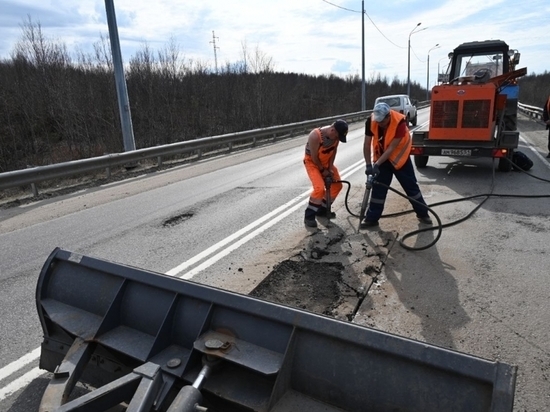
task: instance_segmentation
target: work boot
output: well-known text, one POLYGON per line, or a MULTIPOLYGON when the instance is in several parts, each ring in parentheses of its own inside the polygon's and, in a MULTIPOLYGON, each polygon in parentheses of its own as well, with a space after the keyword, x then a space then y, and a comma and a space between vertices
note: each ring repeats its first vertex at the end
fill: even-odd
POLYGON ((363 229, 371 227, 376 227, 379 225, 379 221, 367 220, 366 219, 360 224, 360 228, 363 229))
POLYGON ((421 216, 423 217, 417 216, 417 217, 420 222, 425 224, 432 225, 433 223, 431 218, 427 215, 425 216, 421 216))
MULTIPOLYGON (((327 211, 326 207, 324 206, 320 206, 317 211, 316 214, 316 216, 325 217, 327 217, 327 211)), ((336 216, 335 212, 333 212, 331 211, 329 216, 328 216, 330 219, 334 219, 336 216)))
POLYGON ((317 227, 317 223, 315 218, 316 212, 316 211, 308 207, 307 209, 306 207, 305 214, 304 223, 306 226, 314 228, 317 227))

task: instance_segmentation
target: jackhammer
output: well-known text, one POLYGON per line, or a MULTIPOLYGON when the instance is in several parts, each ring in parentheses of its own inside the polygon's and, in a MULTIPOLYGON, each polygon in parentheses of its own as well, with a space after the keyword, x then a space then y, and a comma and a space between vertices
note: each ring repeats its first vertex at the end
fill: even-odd
POLYGON ((365 185, 365 190, 363 198, 361 205, 361 208, 359 218, 359 224, 358 229, 360 229, 360 227, 361 223, 365 216, 366 211, 368 206, 370 195, 371 190, 374 182, 375 176, 373 175, 368 175, 367 178, 365 185))

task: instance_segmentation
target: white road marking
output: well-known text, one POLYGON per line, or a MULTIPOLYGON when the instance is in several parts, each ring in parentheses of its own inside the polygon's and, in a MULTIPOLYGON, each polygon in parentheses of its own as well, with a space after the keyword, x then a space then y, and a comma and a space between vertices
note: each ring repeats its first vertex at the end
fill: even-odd
MULTIPOLYGON (((197 255, 165 273, 171 276, 176 276, 185 279, 190 279, 201 271, 212 265, 225 256, 278 222, 293 212, 299 207, 306 203, 311 190, 308 190, 270 213, 255 221, 245 227, 232 235, 224 239, 197 255), (178 275, 186 269, 204 259, 224 247, 231 242, 231 247, 226 248, 200 265, 181 276, 178 275), (265 224, 237 242, 235 241, 245 234, 266 221, 269 220, 265 224)), ((361 160, 341 172, 341 179, 344 179, 351 174, 355 172, 364 165, 364 161, 361 160)))
MULTIPOLYGON (((288 207, 294 202, 299 201, 297 204, 278 215, 260 227, 238 241, 233 243, 229 247, 225 248, 220 252, 190 271, 179 277, 185 279, 190 279, 203 270, 214 264, 219 260, 260 234, 275 224, 295 211, 300 207, 308 202, 310 200, 308 199, 299 200, 304 196, 303 194, 283 206, 288 207)), ((219 244, 212 246, 219 250, 219 244)), ((311 191, 306 191, 307 196, 311 191)))
MULTIPOLYGON (((215 252, 229 243, 233 242, 257 226, 277 215, 305 196, 309 195, 310 189, 292 200, 259 219, 253 222, 242 229, 227 237, 209 248, 198 254, 174 268, 165 273, 170 276, 176 276, 184 270, 202 260, 215 252)), ((186 280, 191 277, 183 276, 186 280)))
POLYGON ((35 379, 46 373, 37 367, 36 367, 31 370, 25 374, 10 383, 6 386, 0 389, 0 401, 4 399, 10 395, 25 387, 29 384, 35 379))
POLYGON ((533 144, 528 140, 524 137, 520 135, 520 140, 522 140, 528 147, 533 154, 541 160, 543 164, 546 168, 550 169, 550 162, 547 162, 545 157, 541 155, 534 144, 533 144))
POLYGON ((40 348, 36 348, 36 349, 17 360, 9 364, 0 370, 0 381, 4 380, 4 379, 17 371, 21 369, 26 365, 36 360, 40 355, 40 348))

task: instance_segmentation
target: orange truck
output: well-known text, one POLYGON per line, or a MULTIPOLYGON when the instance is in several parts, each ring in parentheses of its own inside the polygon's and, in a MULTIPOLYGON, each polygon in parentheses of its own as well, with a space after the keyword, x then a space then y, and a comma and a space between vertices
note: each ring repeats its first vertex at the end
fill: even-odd
POLYGON ((412 154, 417 168, 427 167, 429 156, 471 157, 482 157, 499 158, 498 171, 509 172, 512 168, 511 158, 519 143, 519 133, 517 129, 517 109, 519 89, 516 79, 526 74, 527 68, 515 69, 519 62, 520 54, 517 50, 511 49, 504 41, 498 40, 462 43, 449 54, 450 61, 444 83, 434 86, 431 92, 430 115, 429 125, 413 132, 412 154))

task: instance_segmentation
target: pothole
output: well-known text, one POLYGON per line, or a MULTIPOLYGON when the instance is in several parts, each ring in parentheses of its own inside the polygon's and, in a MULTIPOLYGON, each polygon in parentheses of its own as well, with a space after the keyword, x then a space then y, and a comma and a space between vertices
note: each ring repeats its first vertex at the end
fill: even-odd
POLYGON ((184 213, 172 217, 164 221, 162 224, 163 227, 171 227, 179 224, 189 219, 193 216, 193 213, 184 213))
POLYGON ((340 306, 342 293, 341 288, 346 286, 342 284, 342 273, 344 266, 340 263, 320 263, 308 261, 299 261, 285 260, 274 267, 270 274, 249 294, 251 296, 272 302, 307 310, 313 312, 333 316, 334 310, 340 306))

